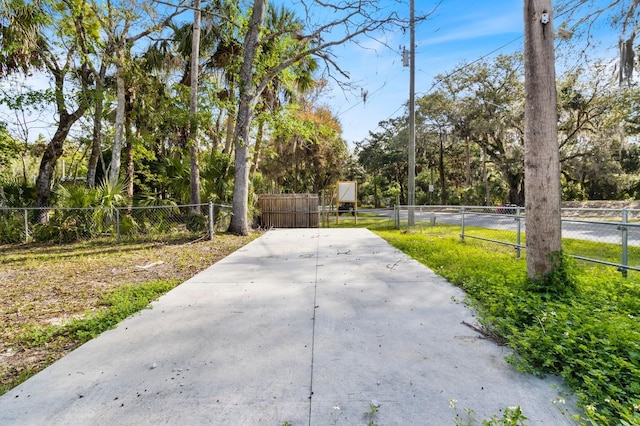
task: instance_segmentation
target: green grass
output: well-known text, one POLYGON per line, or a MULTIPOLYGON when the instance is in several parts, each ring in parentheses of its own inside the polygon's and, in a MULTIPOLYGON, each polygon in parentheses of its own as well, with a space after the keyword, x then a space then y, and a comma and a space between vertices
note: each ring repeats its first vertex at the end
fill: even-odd
MULTIPOLYGON (((50 325, 44 326, 36 324, 27 327, 17 336, 17 340, 27 348, 49 347, 61 345, 78 345, 96 337, 103 332, 115 327, 118 323, 133 314, 148 307, 150 303, 179 284, 179 280, 161 281, 160 279, 139 284, 128 284, 111 291, 103 296, 102 307, 97 310, 86 312, 82 318, 75 319, 60 325, 50 325)), ((0 395, 26 380, 40 370, 27 368, 23 370, 9 383, 0 386, 0 395)))
POLYGON ((165 281, 159 280, 133 285, 124 285, 108 293, 103 297, 102 308, 97 310, 88 312, 81 318, 72 320, 64 324, 43 326, 39 325, 34 325, 28 328, 17 337, 26 347, 35 347, 55 344, 57 340, 66 340, 71 339, 80 344, 96 337, 103 332, 114 327, 121 321, 133 314, 147 307, 153 301, 179 284, 178 280, 165 281))
MULTIPOLYGON (((563 249, 566 254, 613 263, 620 264, 622 259, 622 248, 620 243, 610 243, 563 238, 563 249)), ((465 234, 474 237, 486 238, 516 244, 516 234, 514 231, 502 230, 493 230, 484 228, 466 227, 465 234)), ((632 246, 628 246, 628 266, 640 267, 640 247, 632 246)), ((526 245, 526 233, 521 233, 521 245, 526 245)), ((456 226, 458 233, 460 228, 456 226)))
POLYGON ((9 355, 0 358, 0 395, 12 388, 103 331, 114 326, 121 320, 147 306, 150 301, 257 237, 258 233, 243 237, 219 233, 214 240, 173 240, 169 242, 125 242, 115 245, 112 240, 83 241, 61 246, 48 244, 0 245, 0 276, 8 277, 0 287, 0 338, 3 349, 9 355))
MULTIPOLYGON (((411 231, 394 230, 389 222, 360 220, 358 226, 367 226, 394 246, 426 265, 448 280, 466 291, 469 303, 476 309, 483 326, 503 337, 515 352, 508 360, 523 371, 535 374, 558 374, 575 391, 585 412, 584 422, 588 420, 599 425, 640 425, 640 274, 631 271, 626 279, 614 268, 589 263, 569 261, 569 273, 575 286, 560 294, 534 291, 526 277, 526 250, 518 260, 511 247, 474 239, 461 240, 457 226, 425 227, 411 231)), ((570 251, 590 253, 593 243, 571 240, 564 243, 570 251)), ((483 230, 483 238, 501 239, 503 231, 483 230)), ((613 258, 618 254, 605 248, 598 253, 613 258)), ((340 226, 354 226, 346 223, 340 226)))

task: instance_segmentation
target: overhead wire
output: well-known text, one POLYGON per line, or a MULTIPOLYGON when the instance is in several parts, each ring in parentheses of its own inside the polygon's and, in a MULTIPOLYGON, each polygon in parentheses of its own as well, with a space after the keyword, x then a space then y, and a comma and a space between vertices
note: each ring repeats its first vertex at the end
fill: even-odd
MULTIPOLYGON (((424 95, 431 92, 437 84, 463 71, 473 65, 483 60, 501 50, 523 38, 525 35, 521 35, 498 47, 470 62, 462 65, 445 75, 435 79, 429 89, 423 92, 418 93, 424 95)), ((338 113, 338 118, 342 115, 359 105, 365 103, 361 99, 360 101, 351 106, 347 109, 338 113)), ((405 104, 402 104, 387 117, 384 121, 391 119, 399 111, 405 107, 405 104)), ((372 93, 373 94, 378 92, 387 85, 388 81, 385 81, 381 87, 372 93)), ((373 130, 380 128, 379 123, 373 130)))
MULTIPOLYGON (((418 92, 419 94, 424 95, 430 93, 436 85, 449 78, 461 72, 475 64, 483 60, 499 51, 524 38, 524 34, 523 34, 501 45, 487 53, 468 63, 466 63, 456 68, 452 71, 445 75, 435 79, 429 88, 429 89, 423 92, 418 92)), ((399 111, 405 107, 405 104, 402 104, 387 117, 384 121, 391 119, 399 111)), ((364 102, 360 101, 346 110, 339 113, 338 117, 364 102)), ((558 17, 568 14, 568 10, 564 10, 555 16, 558 17)), ((373 130, 380 128, 379 123, 373 130)), ((385 86, 388 82, 386 80, 381 88, 385 86)), ((375 93, 381 89, 378 89, 375 93)))

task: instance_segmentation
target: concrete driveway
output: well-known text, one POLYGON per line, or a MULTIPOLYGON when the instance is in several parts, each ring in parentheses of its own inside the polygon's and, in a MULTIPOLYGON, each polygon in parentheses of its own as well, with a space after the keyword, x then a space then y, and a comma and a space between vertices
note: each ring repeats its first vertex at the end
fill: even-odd
POLYGON ((517 372, 503 360, 510 351, 482 338, 461 321, 474 322, 473 312, 463 304, 464 293, 366 229, 294 229, 269 232, 166 294, 150 308, 122 322, 117 328, 102 334, 0 398, 0 425, 284 425, 366 425, 370 419, 379 425, 453 425, 457 414, 466 421, 469 408, 478 422, 500 415, 507 406, 520 406, 530 425, 570 425, 569 404, 554 403, 561 396, 570 401, 555 378, 540 379, 517 372), (366 416, 372 403, 378 408, 373 419, 366 416))

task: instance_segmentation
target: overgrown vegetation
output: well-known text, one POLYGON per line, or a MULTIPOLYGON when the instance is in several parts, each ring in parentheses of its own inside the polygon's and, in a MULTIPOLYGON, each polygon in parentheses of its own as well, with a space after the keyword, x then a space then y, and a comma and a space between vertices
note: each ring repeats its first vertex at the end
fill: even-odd
MULTIPOLYGON (((449 281, 465 290, 470 304, 477 310, 482 326, 503 337, 515 353, 508 360, 522 371, 534 374, 555 374, 563 377, 568 386, 575 391, 588 419, 596 424, 609 425, 640 424, 640 278, 637 273, 630 273, 626 280, 614 268, 584 263, 576 264, 568 259, 566 276, 555 277, 555 285, 570 276, 574 287, 561 291, 545 291, 543 286, 534 290, 526 276, 525 258, 517 259, 511 248, 488 242, 469 239, 463 242, 459 238, 459 228, 444 226, 425 227, 418 231, 402 231, 393 229, 388 222, 361 220, 361 226, 367 226, 393 245, 431 268, 449 281)), ((572 248, 578 246, 579 242, 571 241, 572 248)))

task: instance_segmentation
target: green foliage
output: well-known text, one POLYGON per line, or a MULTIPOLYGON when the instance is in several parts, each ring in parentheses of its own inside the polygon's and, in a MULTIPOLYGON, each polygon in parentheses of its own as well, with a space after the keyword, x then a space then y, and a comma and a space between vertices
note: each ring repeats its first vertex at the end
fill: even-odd
POLYGON ((1 173, 4 166, 8 164, 10 159, 13 157, 15 149, 15 143, 8 133, 4 124, 5 123, 0 122, 0 176, 2 175, 1 173))
POLYGON ((113 185, 105 180, 98 188, 91 189, 78 185, 67 186, 59 185, 56 194, 62 209, 53 209, 49 221, 43 224, 37 224, 33 227, 32 235, 35 240, 41 242, 47 242, 68 243, 78 241, 82 239, 94 237, 107 230, 114 229, 117 215, 116 210, 125 203, 126 199, 123 194, 124 190, 124 184, 120 183, 113 185))
POLYGON ((202 214, 194 214, 192 213, 187 216, 186 221, 186 227, 190 232, 195 233, 205 233, 208 229, 208 221, 207 217, 202 214))
POLYGON ((19 89, 14 92, 11 92, 4 90, 0 99, 0 104, 3 104, 11 110, 38 110, 45 109, 47 105, 55 102, 55 97, 52 89, 38 90, 33 90, 28 87, 20 85, 19 89))
POLYGON ((213 201, 217 203, 231 203, 233 195, 233 181, 235 168, 234 167, 232 158, 227 154, 213 150, 207 157, 201 171, 201 177, 202 199, 213 201))
POLYGON ((140 227, 134 218, 130 215, 124 215, 121 219, 119 224, 120 228, 120 234, 125 236, 129 236, 129 237, 137 235, 140 231, 140 227))
POLYGON ((0 182, 3 187, 4 193, 8 206, 17 207, 28 207, 34 204, 36 197, 36 190, 34 185, 22 183, 14 179, 8 181, 0 182))
POLYGON ((376 421, 378 416, 379 410, 378 406, 373 403, 370 403, 368 411, 364 412, 364 417, 367 422, 367 426, 377 426, 377 422, 376 421))
POLYGON ((60 211, 53 214, 48 223, 34 225, 31 234, 35 241, 42 242, 55 242, 59 244, 69 243, 78 241, 84 238, 88 238, 94 234, 93 227, 93 223, 90 219, 91 211, 69 210, 71 211, 60 211))
POLYGON ((189 157, 186 150, 181 150, 171 156, 163 158, 161 162, 156 165, 160 188, 168 195, 170 199, 180 204, 187 204, 190 200, 190 172, 189 157))
POLYGON ((478 311, 482 325, 489 330, 503 336, 515 353, 508 360, 524 371, 536 374, 558 374, 575 391, 584 407, 588 418, 599 425, 640 424, 640 317, 640 278, 633 272, 626 280, 613 268, 583 264, 579 267, 562 256, 558 257, 562 266, 558 272, 547 277, 532 288, 532 282, 526 278, 526 264, 524 259, 516 259, 510 249, 475 240, 460 241, 457 227, 436 226, 427 228, 418 233, 404 233, 400 231, 380 229, 378 233, 396 247, 409 254, 466 291, 469 303, 478 311))
MULTIPOLYGON (((529 419, 523 414, 521 407, 517 406, 511 406, 504 409, 501 416, 493 414, 490 419, 481 421, 482 426, 523 426, 527 424, 525 421, 529 419)), ((470 408, 466 408, 466 416, 464 417, 458 413, 458 409, 456 405, 457 400, 453 399, 450 402, 450 407, 455 410, 455 417, 454 421, 456 426, 471 426, 475 424, 479 424, 474 417, 474 410, 470 408)))
POLYGON ((0 216, 0 244, 9 244, 18 243, 24 240, 24 225, 23 221, 16 219, 4 216, 0 216))
POLYGON ((19 336, 19 340, 28 347, 37 347, 53 343, 57 339, 70 337, 81 343, 96 337, 101 333, 116 326, 122 320, 148 306, 151 302, 177 285, 179 281, 152 281, 137 285, 125 285, 107 294, 103 299, 104 309, 86 314, 81 318, 72 320, 65 324, 44 326, 34 325, 19 336))
POLYGON ((533 292, 540 293, 551 299, 563 296, 575 290, 577 285, 576 279, 577 269, 577 265, 574 259, 570 257, 566 254, 561 252, 550 253, 550 259, 554 269, 545 275, 536 279, 528 279, 526 289, 533 292))

